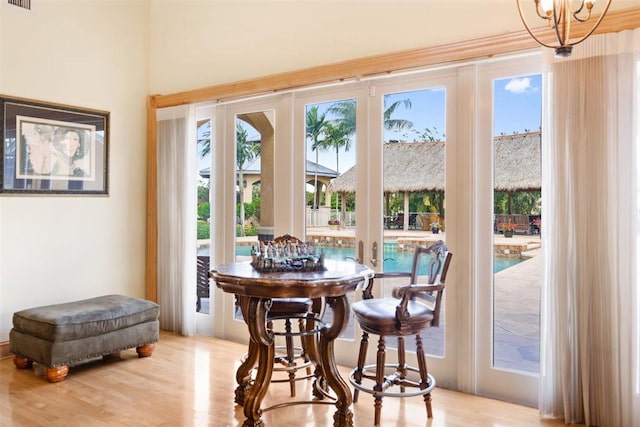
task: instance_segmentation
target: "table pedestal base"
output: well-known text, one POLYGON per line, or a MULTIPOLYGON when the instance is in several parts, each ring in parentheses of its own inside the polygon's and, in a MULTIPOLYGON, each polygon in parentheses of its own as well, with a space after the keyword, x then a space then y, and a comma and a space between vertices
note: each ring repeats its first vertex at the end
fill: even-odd
POLYGON ((335 363, 334 342, 347 326, 349 310, 348 293, 354 291, 358 286, 374 277, 374 272, 365 265, 343 261, 332 261, 326 270, 313 272, 291 271, 275 274, 256 271, 249 262, 238 262, 217 266, 210 271, 210 276, 223 291, 234 294, 250 334, 249 351, 247 357, 236 372, 237 387, 235 391, 235 402, 243 406, 246 419, 243 425, 247 427, 264 426, 261 416, 264 410, 276 409, 289 404, 314 403, 334 404, 337 408, 333 418, 335 427, 353 427, 352 399, 351 392, 347 384, 341 377, 335 363), (262 410, 261 405, 272 377, 275 351, 274 334, 267 324, 272 298, 311 298, 314 302, 313 312, 318 316, 323 311, 315 306, 323 301, 333 310, 332 325, 323 325, 319 318, 307 319, 306 333, 303 337, 310 359, 316 366, 316 381, 313 387, 313 394, 318 400, 307 402, 287 402, 262 410), (252 380, 252 370, 257 366, 255 380, 252 380))
MULTIPOLYGON (((252 427, 263 426, 261 404, 269 385, 273 371, 273 363, 275 348, 271 331, 266 328, 266 322, 270 299, 252 298, 238 298, 238 303, 241 308, 251 335, 247 357, 236 372, 237 387, 235 391, 235 403, 243 406, 246 418, 242 427, 252 427), (258 366, 255 380, 251 380, 251 373, 256 364, 258 366)), ((334 358, 334 341, 344 330, 349 309, 347 296, 327 298, 327 303, 333 310, 333 323, 328 327, 323 327, 320 331, 319 343, 312 337, 308 338, 308 349, 311 360, 316 364, 313 396, 320 400, 329 396, 329 389, 336 393, 335 404, 337 410, 334 416, 334 427, 353 427, 353 414, 351 410, 352 398, 349 387, 339 374, 334 358)), ((286 406, 288 404, 281 404, 271 408, 286 406)), ((308 403, 329 403, 311 401, 308 403)), ((307 328, 312 328, 314 324, 309 324, 307 328)))

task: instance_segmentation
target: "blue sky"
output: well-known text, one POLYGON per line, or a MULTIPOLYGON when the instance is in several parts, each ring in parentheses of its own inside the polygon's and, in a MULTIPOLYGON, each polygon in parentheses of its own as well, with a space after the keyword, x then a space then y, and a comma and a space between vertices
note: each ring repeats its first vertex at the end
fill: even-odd
MULTIPOLYGON (((541 122, 541 74, 494 80, 494 135, 520 133, 526 130, 539 130, 541 122)), ((407 108, 401 103, 390 118, 408 120, 412 122, 415 129, 422 132, 427 128, 433 131, 438 140, 446 140, 445 127, 445 88, 432 88, 428 89, 386 95, 385 106, 389 106, 394 102, 409 99, 412 107, 407 108)), ((391 131, 384 130, 384 141, 394 140, 407 141, 420 140, 414 130, 391 131)), ((355 150, 353 146, 349 152, 341 153, 339 166, 341 174, 354 164, 355 150)), ((319 151, 319 163, 334 170, 336 165, 336 158, 335 151, 319 151)), ((307 155, 309 160, 315 161, 315 152, 311 151, 308 144, 307 155)), ((321 112, 329 107, 332 103, 318 104, 321 112)))
POLYGON ((494 122, 494 135, 500 135, 501 133, 510 134, 514 132, 520 133, 526 130, 533 131, 539 130, 541 125, 541 110, 542 98, 541 75, 537 74, 523 77, 498 80, 494 82, 495 113, 494 122))

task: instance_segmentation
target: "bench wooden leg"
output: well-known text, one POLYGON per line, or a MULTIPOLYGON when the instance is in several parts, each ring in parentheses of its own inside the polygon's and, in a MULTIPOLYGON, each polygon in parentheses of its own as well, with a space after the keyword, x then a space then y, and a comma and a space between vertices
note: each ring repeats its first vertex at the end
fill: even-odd
POLYGON ((49 382, 59 382, 65 379, 69 371, 68 365, 62 365, 57 367, 45 368, 45 376, 49 382))
POLYGON ((139 357, 147 357, 151 356, 154 350, 155 346, 155 344, 147 344, 142 346, 136 347, 136 353, 137 351, 139 357))
POLYGON ((15 356, 14 355, 13 362, 17 369, 28 369, 32 367, 33 362, 29 359, 25 357, 21 356, 15 356))

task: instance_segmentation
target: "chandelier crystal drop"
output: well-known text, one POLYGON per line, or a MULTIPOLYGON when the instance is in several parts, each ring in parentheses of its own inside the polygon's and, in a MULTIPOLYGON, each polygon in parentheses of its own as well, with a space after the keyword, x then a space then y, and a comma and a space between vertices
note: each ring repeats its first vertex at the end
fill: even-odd
POLYGON ((597 19, 591 15, 596 0, 534 0, 535 7, 535 11, 538 17, 545 21, 554 32, 556 40, 552 43, 546 43, 536 36, 527 22, 524 16, 522 6, 522 0, 516 0, 519 15, 526 29, 529 33, 540 45, 554 49, 556 57, 567 57, 571 55, 573 46, 583 41, 593 33, 599 25, 606 14, 612 0, 606 0, 606 4, 597 19), (584 36, 577 38, 571 35, 571 23, 586 23, 590 21, 594 23, 584 36))

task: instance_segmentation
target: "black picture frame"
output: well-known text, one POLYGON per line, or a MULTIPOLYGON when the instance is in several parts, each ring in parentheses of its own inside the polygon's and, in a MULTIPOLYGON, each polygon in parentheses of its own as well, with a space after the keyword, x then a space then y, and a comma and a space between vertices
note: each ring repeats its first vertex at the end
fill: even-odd
POLYGON ((109 112, 4 96, 0 95, 0 133, 4 139, 0 149, 0 194, 22 194, 108 195, 109 161, 109 112))

